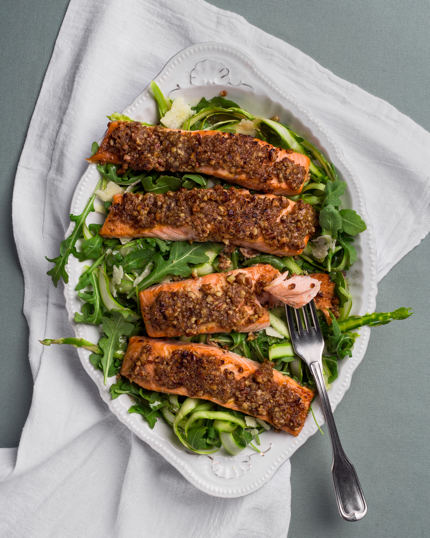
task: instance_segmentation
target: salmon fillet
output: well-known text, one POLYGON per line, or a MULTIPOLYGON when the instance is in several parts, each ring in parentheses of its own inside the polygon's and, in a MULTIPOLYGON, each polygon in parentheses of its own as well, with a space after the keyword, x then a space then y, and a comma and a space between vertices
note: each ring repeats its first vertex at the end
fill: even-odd
POLYGON ((301 201, 294 202, 283 196, 265 195, 254 195, 243 189, 223 189, 220 185, 212 189, 184 189, 164 194, 138 194, 128 193, 115 195, 108 216, 99 232, 103 237, 112 238, 153 237, 172 241, 189 240, 201 242, 210 241, 229 243, 281 256, 293 256, 302 252, 317 226, 317 215, 312 206, 301 201))
POLYGON ((335 293, 335 284, 330 279, 329 275, 324 273, 319 273, 310 275, 313 278, 321 282, 320 288, 314 299, 316 308, 324 313, 324 315, 329 326, 332 322, 329 310, 336 316, 334 317, 339 317, 339 299, 335 293))
POLYGON ((254 332, 262 330, 270 325, 269 311, 260 304, 258 298, 263 292, 264 287, 271 282, 281 273, 270 265, 259 265, 223 273, 215 273, 198 278, 156 285, 139 293, 142 315, 148 335, 152 337, 172 337, 223 332, 254 332))
POLYGON ((227 133, 216 131, 185 131, 169 129, 156 126, 145 126, 138 122, 116 121, 108 124, 108 128, 99 150, 88 161, 92 163, 106 163, 121 164, 124 169, 142 170, 146 171, 195 172, 211 175, 248 188, 278 194, 292 195, 300 193, 308 176, 310 161, 307 156, 275 147, 265 142, 247 135, 227 133))
POLYGON ((130 338, 120 374, 148 390, 205 399, 225 407, 263 419, 278 428, 297 436, 303 427, 314 395, 313 391, 300 385, 290 378, 273 369, 269 362, 261 363, 255 362, 228 351, 208 345, 156 339, 134 336, 130 338))

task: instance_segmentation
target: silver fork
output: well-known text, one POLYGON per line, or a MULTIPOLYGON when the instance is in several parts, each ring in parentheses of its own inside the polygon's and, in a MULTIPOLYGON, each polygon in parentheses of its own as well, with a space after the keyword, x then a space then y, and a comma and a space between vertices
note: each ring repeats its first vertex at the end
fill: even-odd
POLYGON ((339 438, 325 384, 322 369, 322 355, 324 344, 315 306, 313 299, 309 304, 299 310, 286 306, 287 321, 291 337, 291 341, 295 352, 307 364, 315 379, 321 401, 326 422, 329 430, 333 451, 332 473, 337 504, 341 516, 348 521, 357 521, 363 518, 367 512, 367 505, 354 467, 347 457, 343 449, 339 438))

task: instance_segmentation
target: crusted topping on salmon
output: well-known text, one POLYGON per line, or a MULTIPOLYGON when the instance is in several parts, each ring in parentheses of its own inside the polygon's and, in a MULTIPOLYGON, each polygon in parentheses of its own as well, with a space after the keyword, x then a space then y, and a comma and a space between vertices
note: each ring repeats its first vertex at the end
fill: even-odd
POLYGON ((220 186, 210 189, 184 189, 164 194, 127 194, 115 196, 109 214, 99 234, 106 237, 139 236, 160 237, 177 240, 179 232, 182 239, 186 239, 232 243, 279 255, 287 255, 298 254, 304 249, 309 238, 315 231, 317 224, 317 215, 312 206, 301 201, 294 203, 284 196, 264 195, 254 195, 243 189, 225 189, 220 186))
POLYGON ((222 332, 248 332, 261 330, 269 326, 270 321, 268 311, 260 303, 258 299, 266 285, 280 273, 270 265, 258 265, 250 268, 208 275, 200 278, 158 285, 143 291, 139 295, 143 319, 149 336, 175 337, 182 335, 190 336, 198 334, 222 332))
POLYGON ((314 394, 312 390, 302 386, 273 369, 271 363, 266 361, 262 364, 246 359, 230 352, 202 344, 157 340, 144 337, 132 337, 124 359, 121 374, 147 389, 206 399, 235 410, 261 418, 278 428, 297 435, 303 426, 314 394))
POLYGON ((118 121, 109 124, 107 133, 99 149, 94 156, 89 159, 90 162, 108 162, 122 164, 123 169, 132 168, 133 170, 183 172, 200 172, 210 174, 258 190, 277 193, 292 194, 299 192, 307 178, 309 167, 308 157, 275 147, 263 141, 241 134, 223 133, 219 131, 186 131, 167 129, 157 126, 145 126, 138 122, 128 122, 118 121))

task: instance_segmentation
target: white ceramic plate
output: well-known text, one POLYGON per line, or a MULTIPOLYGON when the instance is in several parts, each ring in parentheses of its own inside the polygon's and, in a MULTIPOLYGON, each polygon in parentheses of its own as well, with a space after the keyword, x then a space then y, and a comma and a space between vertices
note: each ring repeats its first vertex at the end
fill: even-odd
MULTIPOLYGON (((202 97, 211 98, 226 89, 229 98, 256 115, 270 118, 276 115, 298 132, 307 138, 334 162, 341 177, 348 184, 345 205, 354 209, 367 221, 368 229, 356 239, 358 260, 349 275, 354 302, 353 313, 360 314, 374 311, 377 291, 376 254, 373 235, 359 183, 337 144, 323 126, 313 115, 262 71, 249 56, 236 47, 217 43, 204 43, 187 48, 172 58, 155 80, 165 94, 174 98, 180 95, 196 101, 202 97)), ((109 386, 115 381, 113 377, 105 387, 101 372, 96 370, 89 361, 89 352, 79 349, 78 353, 83 366, 98 387, 102 398, 114 414, 141 439, 166 458, 188 480, 198 488, 211 495, 230 498, 244 496, 262 487, 276 471, 317 429, 312 417, 308 417, 306 424, 297 438, 285 433, 277 434, 271 431, 261 436, 262 455, 248 449, 235 457, 231 457, 221 451, 211 456, 200 456, 188 453, 175 437, 170 427, 160 420, 152 431, 140 415, 127 412, 132 403, 126 394, 115 400, 110 399, 109 386)), ((364 356, 370 334, 369 328, 363 328, 354 348, 353 356, 339 363, 339 377, 332 385, 329 395, 334 410, 350 386, 352 375, 364 356)), ((97 327, 73 323, 74 314, 81 309, 82 304, 74 290, 83 266, 71 256, 67 269, 71 278, 65 288, 66 305, 70 321, 77 336, 97 343, 100 332, 97 327)), ((71 206, 71 214, 81 213, 100 177, 95 165, 90 165, 77 186, 71 206)), ((152 123, 158 121, 155 102, 147 87, 123 113, 135 119, 152 123)), ((321 424, 325 421, 318 400, 313 407, 317 420, 321 424)), ((101 222, 101 215, 91 214, 92 222, 101 222)), ((72 224, 66 235, 72 232, 72 224)))

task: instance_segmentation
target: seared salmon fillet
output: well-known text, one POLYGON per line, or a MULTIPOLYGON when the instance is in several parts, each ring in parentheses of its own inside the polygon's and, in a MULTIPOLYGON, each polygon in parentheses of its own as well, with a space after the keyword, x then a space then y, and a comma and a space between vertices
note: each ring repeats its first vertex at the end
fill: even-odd
POLYGON ((329 310, 336 316, 334 317, 339 317, 339 299, 335 292, 335 284, 330 279, 329 275, 324 273, 319 273, 310 275, 312 278, 321 282, 320 288, 314 299, 316 308, 324 313, 324 315, 329 326, 332 322, 329 310))
POLYGON ((249 360, 229 351, 203 344, 164 340, 135 336, 130 338, 120 374, 148 390, 206 399, 225 407, 263 419, 278 428, 297 436, 303 427, 314 395, 313 391, 300 385, 290 378, 273 369, 269 362, 261 363, 249 360))
POLYGON ((221 332, 254 332, 262 330, 270 325, 269 311, 260 304, 258 297, 263 294, 263 289, 281 273, 270 265, 256 265, 249 268, 235 270, 224 273, 215 273, 198 278, 156 285, 139 293, 142 314, 148 335, 152 337, 175 337, 183 335, 188 336, 221 332))
POLYGON ((138 122, 116 121, 108 124, 108 129, 99 149, 88 161, 92 163, 106 163, 121 164, 124 169, 129 168, 138 171, 196 172, 211 175, 248 188, 278 194, 292 195, 300 193, 308 176, 310 161, 307 156, 288 150, 277 148, 268 143, 247 135, 227 133, 216 131, 186 131, 169 129, 157 126, 145 126, 138 122))
POLYGON ((151 237, 174 241, 191 240, 200 242, 211 241, 230 243, 281 256, 293 256, 302 252, 317 226, 317 215, 312 206, 301 201, 294 202, 283 196, 265 195, 254 195, 243 189, 225 189, 220 186, 210 189, 184 189, 164 194, 137 194, 129 193, 115 195, 108 216, 99 232, 104 237, 116 238, 151 237))

